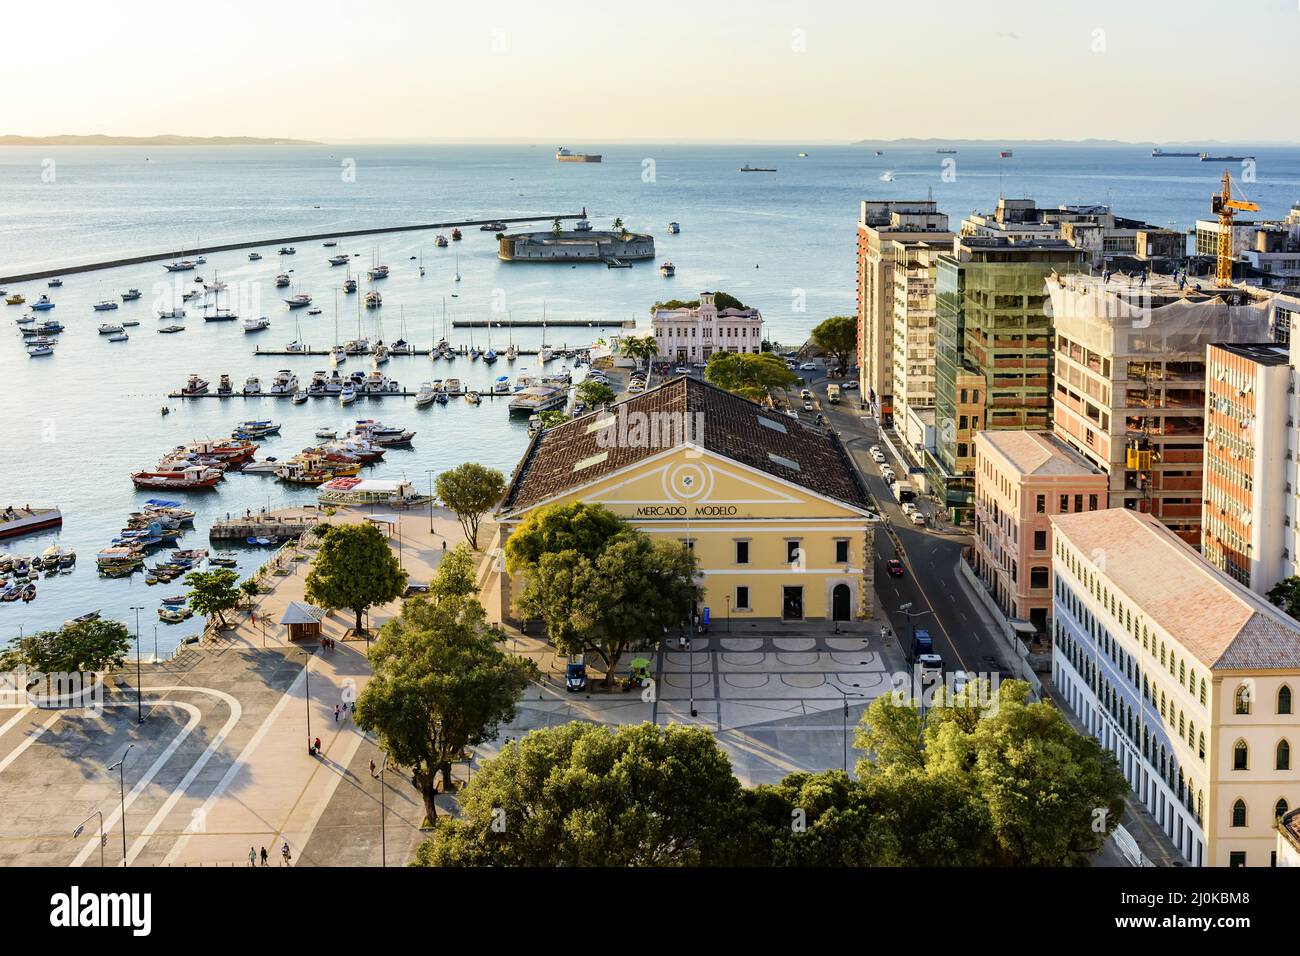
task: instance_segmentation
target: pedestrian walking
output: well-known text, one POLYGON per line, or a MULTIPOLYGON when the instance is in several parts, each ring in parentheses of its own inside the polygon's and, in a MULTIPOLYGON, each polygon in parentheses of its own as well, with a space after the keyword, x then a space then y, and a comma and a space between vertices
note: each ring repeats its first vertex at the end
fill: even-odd
POLYGON ((314 747, 316 752, 320 753, 322 749, 322 744, 320 738, 316 737, 314 741, 314 747))
POLYGON ((256 852, 254 848, 250 846, 248 857, 249 861, 249 866, 256 866, 257 856, 256 852))
POLYGON ((260 857, 261 865, 265 867, 267 865, 269 856, 267 848, 263 845, 260 850, 260 857))
POLYGON ((284 865, 288 865, 291 860, 291 853, 289 845, 286 840, 281 848, 282 858, 284 865))
POLYGON ((340 715, 340 706, 336 703, 334 710, 334 718, 336 723, 338 722, 340 715))
POLYGON ((372 758, 369 764, 370 774, 373 779, 376 775, 376 766, 375 762, 372 758))

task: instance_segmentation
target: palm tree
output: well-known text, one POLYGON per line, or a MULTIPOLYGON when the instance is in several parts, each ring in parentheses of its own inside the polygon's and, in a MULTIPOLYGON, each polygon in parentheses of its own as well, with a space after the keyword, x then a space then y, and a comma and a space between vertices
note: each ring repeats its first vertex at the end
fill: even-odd
POLYGON ((557 236, 561 235, 562 229, 561 220, 557 217, 553 222, 552 229, 552 233, 557 236))
POLYGON ((621 236, 627 236, 627 230, 624 223, 620 216, 614 219, 612 226, 614 230, 618 231, 621 236))
POLYGON ((647 335, 643 337, 630 336, 624 339, 621 344, 621 351, 624 356, 646 363, 647 370, 647 377, 646 388, 650 387, 650 375, 653 361, 657 358, 659 353, 657 341, 653 335, 647 335))

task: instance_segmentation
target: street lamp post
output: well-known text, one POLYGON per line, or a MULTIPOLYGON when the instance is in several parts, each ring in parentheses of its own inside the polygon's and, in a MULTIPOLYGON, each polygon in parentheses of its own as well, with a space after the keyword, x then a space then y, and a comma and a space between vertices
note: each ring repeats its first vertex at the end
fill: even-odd
MULTIPOLYGON (((865 695, 848 691, 838 687, 832 688, 841 694, 843 702, 842 713, 843 751, 843 771, 847 773, 848 739, 848 701, 849 697, 865 698, 865 695)), ((855 688, 861 686, 855 683, 851 685, 855 688)))
POLYGON ((430 531, 431 538, 434 534, 434 519, 433 510, 434 496, 433 492, 434 488, 433 484, 435 471, 433 470, 427 470, 427 474, 429 478, 429 509, 430 531))
POLYGON ((121 758, 114 764, 107 767, 108 771, 119 770, 119 787, 122 833, 122 851, 123 867, 127 867, 127 848, 124 793, 124 767, 127 756, 134 747, 133 743, 128 745, 121 758))
POLYGON ((731 598, 730 594, 725 595, 727 612, 726 627, 727 633, 730 633, 731 598))
POLYGON ((310 663, 314 651, 308 648, 303 648, 306 658, 304 672, 306 685, 305 690, 306 708, 307 738, 309 755, 314 754, 314 747, 312 741, 310 723, 310 663))
POLYGON ((158 661, 158 651, 157 638, 158 626, 155 622, 154 629, 154 663, 156 664, 158 661))
POLYGON ((693 647, 693 642, 689 637, 686 644, 689 663, 689 678, 690 682, 689 699, 689 710, 690 716, 697 717, 697 711, 694 702, 693 660, 694 662, 693 647))
POLYGON ((379 772, 379 776, 381 796, 381 866, 386 867, 386 809, 384 776, 389 755, 385 752, 382 757, 379 772))
POLYGON ((142 690, 141 659, 139 625, 139 613, 143 606, 131 606, 131 610, 135 611, 135 638, 137 654, 137 711, 138 723, 143 723, 142 702, 142 690))
POLYGON ((98 833, 100 848, 101 868, 105 867, 104 855, 104 851, 106 840, 103 824, 103 815, 102 811, 97 810, 89 816, 77 826, 73 833, 74 838, 79 837, 84 831, 85 825, 93 817, 98 816, 99 824, 98 833))

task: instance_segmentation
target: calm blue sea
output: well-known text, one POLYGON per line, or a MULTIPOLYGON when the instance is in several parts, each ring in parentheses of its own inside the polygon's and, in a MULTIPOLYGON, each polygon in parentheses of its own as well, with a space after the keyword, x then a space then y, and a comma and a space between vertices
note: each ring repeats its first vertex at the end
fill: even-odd
MULTIPOLYGON (((361 316, 362 335, 407 338, 424 345, 442 328, 443 316, 541 318, 646 318, 654 300, 722 288, 764 311, 769 337, 796 344, 821 317, 854 311, 855 226, 861 198, 935 198, 952 219, 992 207, 999 195, 1032 197, 1041 203, 1111 202, 1117 213, 1184 230, 1207 212, 1223 166, 1190 159, 1153 159, 1143 147, 1023 147, 1003 161, 992 146, 959 146, 955 157, 920 149, 819 146, 798 147, 566 144, 577 150, 604 153, 601 165, 554 163, 554 145, 0 149, 0 275, 189 246, 387 225, 586 210, 598 229, 620 216, 630 228, 655 234, 661 259, 676 263, 677 277, 665 280, 648 262, 628 270, 500 263, 491 235, 472 229, 446 250, 435 249, 430 232, 341 240, 339 250, 391 266, 381 310, 361 316), (745 164, 777 167, 777 173, 740 174, 745 164), (680 236, 666 233, 670 219, 682 223, 680 236)), ((244 334, 238 323, 202 323, 193 307, 184 334, 158 335, 156 307, 178 289, 157 263, 68 276, 50 315, 68 326, 53 358, 28 359, 14 321, 26 308, 0 305, 0 374, 8 398, 0 449, 0 504, 58 504, 66 515, 62 532, 0 542, 9 553, 36 554, 55 541, 80 553, 77 572, 42 581, 33 604, 0 604, 0 641, 93 609, 126 621, 131 604, 146 604, 145 645, 152 643, 153 606, 179 587, 97 578, 92 558, 144 498, 130 485, 129 472, 152 465, 167 448, 192 438, 225 436, 240 419, 274 417, 284 428, 258 455, 288 456, 312 441, 315 428, 370 416, 416 429, 415 448, 391 453, 373 475, 427 481, 427 474, 471 458, 510 471, 526 443, 525 423, 509 421, 503 404, 415 409, 408 400, 384 399, 344 409, 320 399, 298 408, 278 400, 173 402, 166 418, 159 409, 189 374, 269 377, 283 367, 306 379, 325 359, 255 357, 253 346, 280 347, 295 337, 325 348, 335 340, 334 300, 345 269, 330 267, 320 243, 300 243, 297 256, 248 262, 247 250, 213 254, 197 274, 226 282, 274 324, 265 333, 244 334), (321 316, 290 315, 270 280, 280 269, 293 269, 294 290, 313 294, 321 316), (139 320, 128 343, 111 344, 95 332, 100 321, 139 320), (90 305, 137 286, 144 298, 101 315, 90 305)), ((201 515, 181 546, 204 546, 212 517, 313 499, 313 491, 286 487, 264 476, 232 475, 214 493, 188 496, 201 515)), ((1254 181, 1240 184, 1267 216, 1282 216, 1300 197, 1300 149, 1259 149, 1254 181)), ((478 386, 515 369, 398 357, 384 371, 408 385, 452 374, 478 386)), ((357 335, 356 297, 339 296, 340 336, 357 335)), ((553 330, 552 343, 588 344, 599 332, 583 329, 553 330)), ((159 648, 166 651, 195 626, 159 627, 159 648)), ((32 300, 47 289, 44 281, 7 285, 32 300)), ((535 346, 541 334, 521 331, 515 341, 535 346)))

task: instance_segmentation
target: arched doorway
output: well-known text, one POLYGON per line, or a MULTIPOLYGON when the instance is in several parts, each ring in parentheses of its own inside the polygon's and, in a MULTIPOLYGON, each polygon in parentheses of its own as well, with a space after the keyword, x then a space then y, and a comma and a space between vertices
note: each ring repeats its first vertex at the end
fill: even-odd
POLYGON ((832 621, 851 621, 851 590, 847 584, 842 583, 835 586, 832 592, 832 621))

